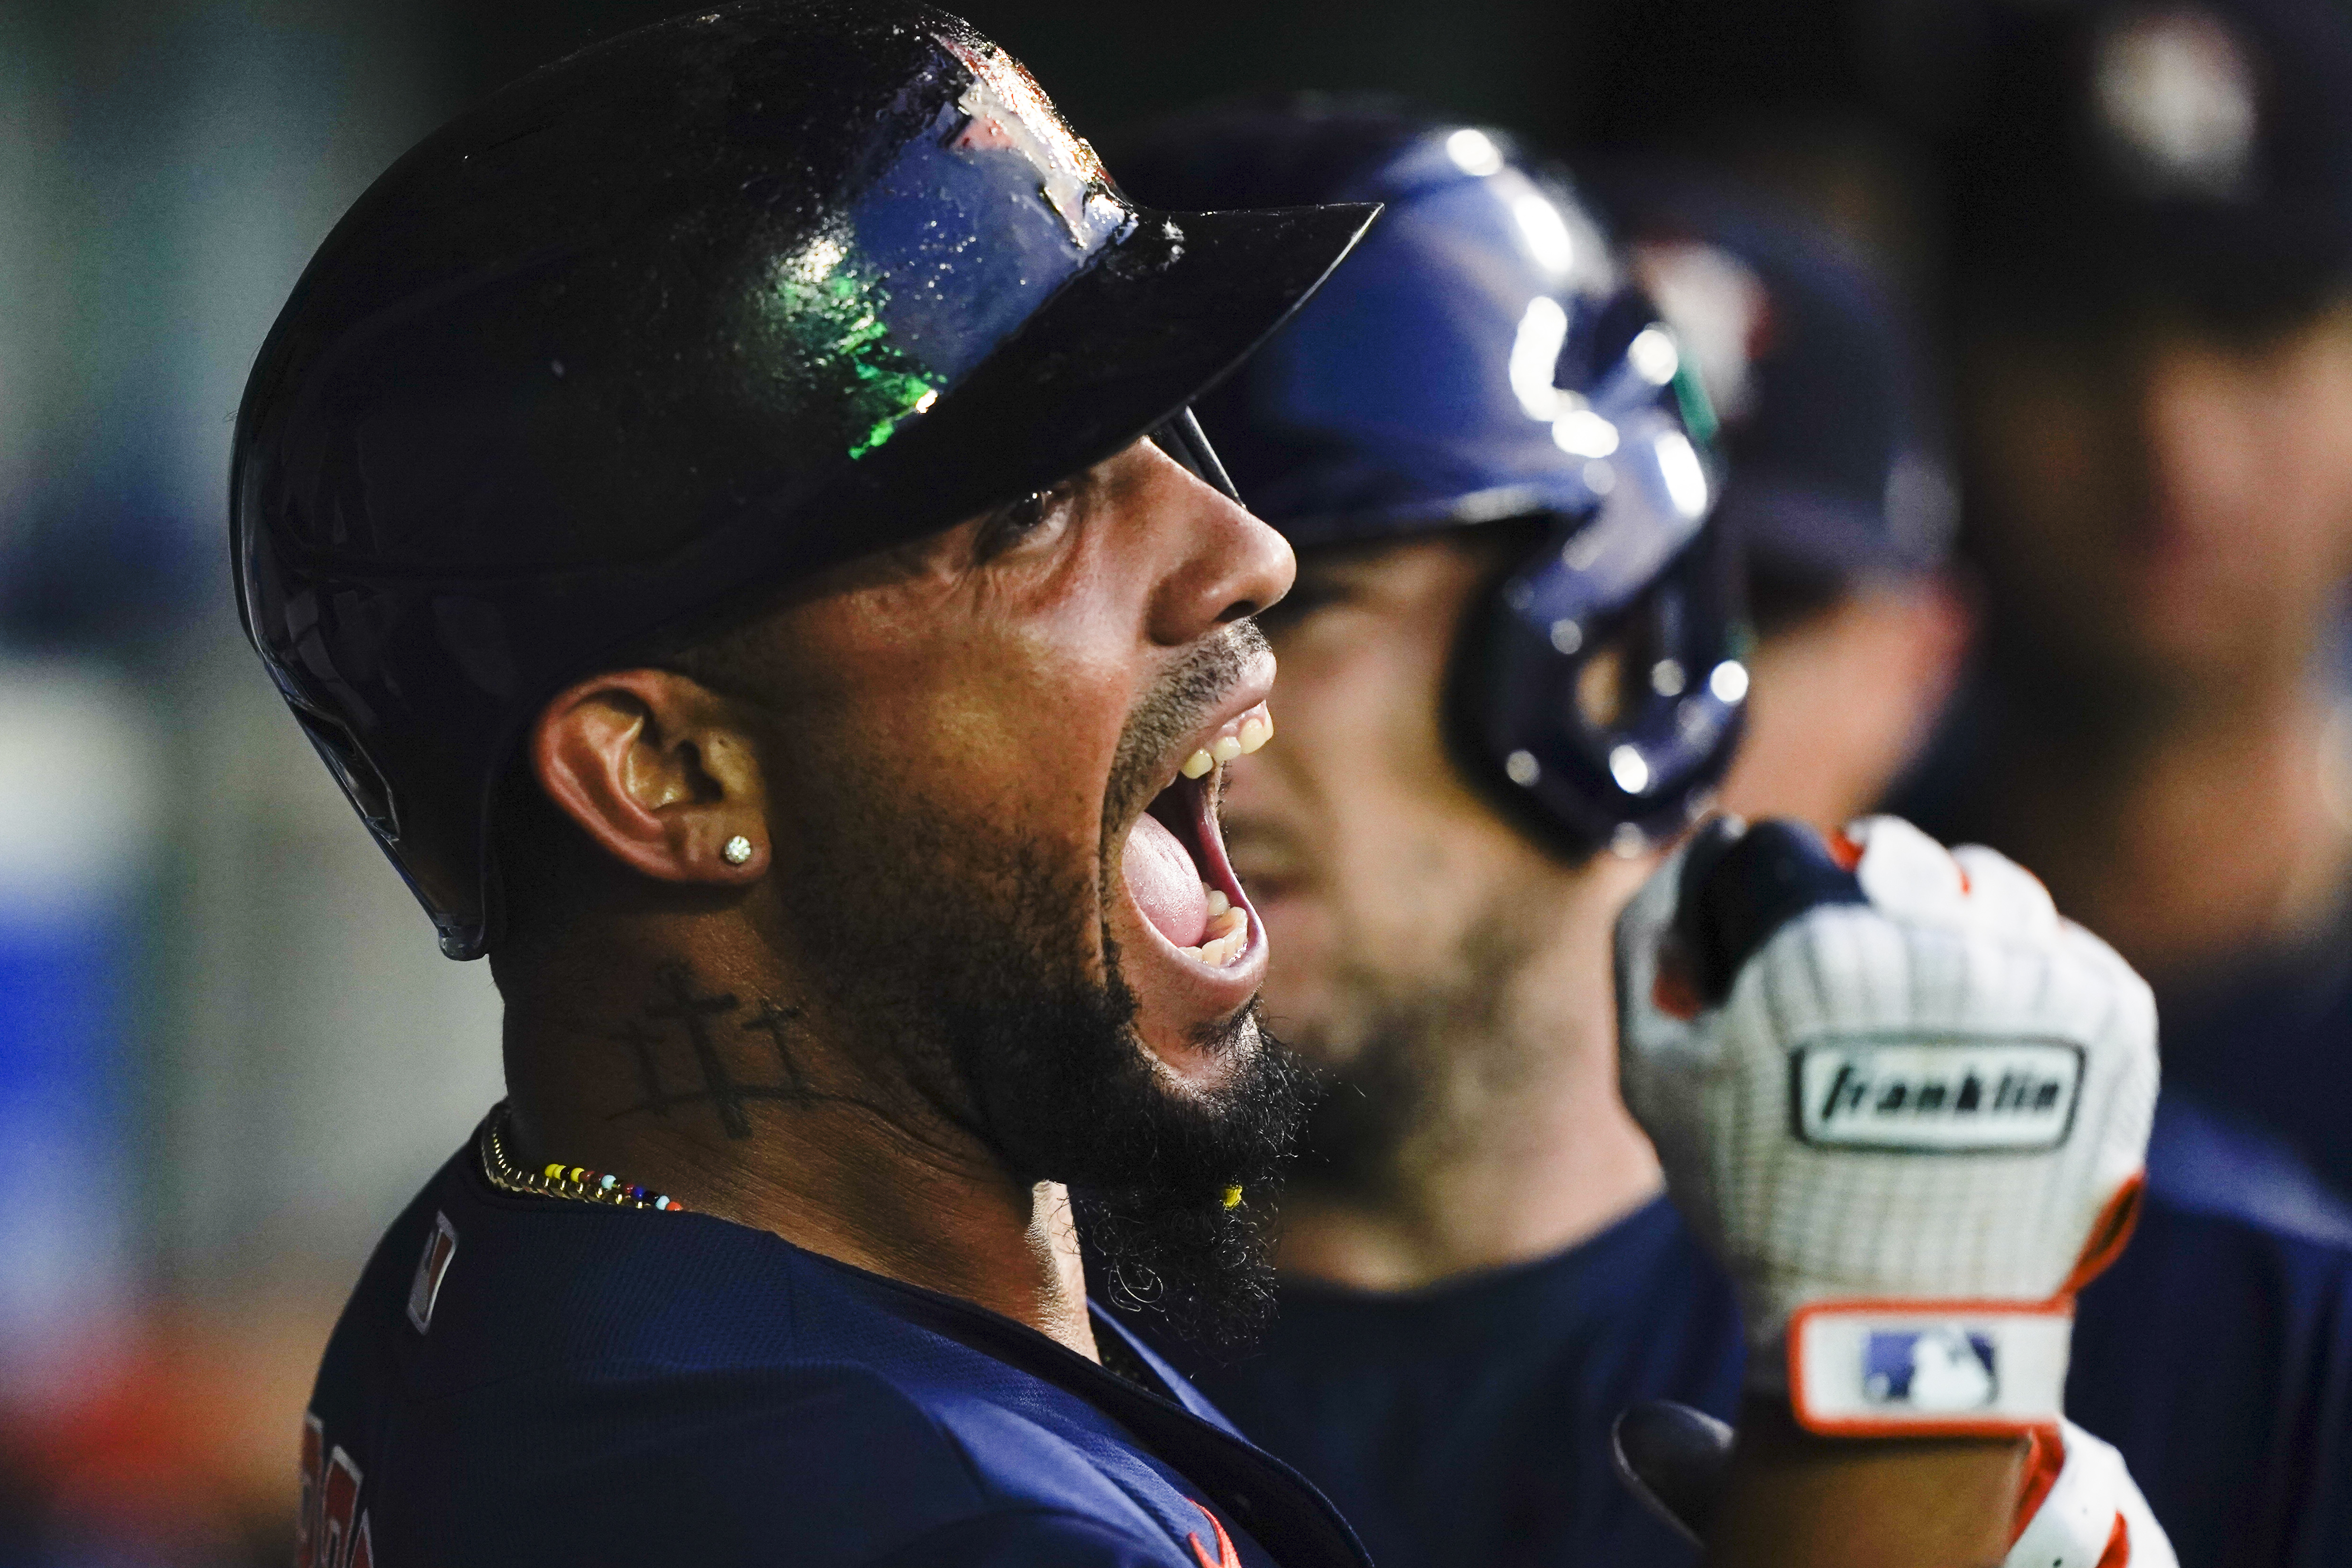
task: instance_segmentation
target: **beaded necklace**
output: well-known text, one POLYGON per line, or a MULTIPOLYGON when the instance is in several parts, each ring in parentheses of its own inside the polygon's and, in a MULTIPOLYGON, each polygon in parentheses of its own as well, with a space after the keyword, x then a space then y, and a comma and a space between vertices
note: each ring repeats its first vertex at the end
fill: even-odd
POLYGON ((495 1187, 513 1193, 643 1209, 684 1212, 685 1206, 672 1198, 625 1182, 614 1176, 551 1162, 537 1176, 520 1170, 507 1154, 502 1134, 510 1124, 511 1111, 502 1100, 482 1123, 478 1140, 479 1158, 485 1176, 495 1187))
MULTIPOLYGON (((484 1120, 478 1136, 478 1155, 485 1176, 495 1187, 512 1193, 675 1213, 687 1211, 682 1204, 664 1195, 650 1194, 644 1186, 622 1183, 616 1176, 551 1162, 536 1177, 520 1169, 506 1152, 502 1134, 512 1121, 510 1108, 502 1100, 484 1120)), ((1099 1364, 1120 1378, 1162 1397, 1172 1397, 1163 1379, 1116 1333, 1097 1336, 1099 1364)), ((1225 1207, 1232 1207, 1240 1200, 1238 1186, 1226 1193, 1225 1207)))

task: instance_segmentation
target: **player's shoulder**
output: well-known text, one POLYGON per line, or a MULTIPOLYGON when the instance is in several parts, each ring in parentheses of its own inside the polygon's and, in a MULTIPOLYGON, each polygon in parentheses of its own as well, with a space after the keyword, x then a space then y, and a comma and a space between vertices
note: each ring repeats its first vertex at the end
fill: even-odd
POLYGON ((2352 1250, 2352 1202, 2330 1186, 2284 1142, 2183 1093, 2168 1091, 2160 1100, 2147 1156, 2150 1192, 2161 1204, 2220 1227, 2239 1228, 2254 1236, 2274 1239, 2282 1249, 2320 1260, 2352 1250))
POLYGON ((390 1562, 773 1561, 845 1565, 887 1561, 928 1539, 984 1562, 996 1549, 1044 1563, 1179 1563, 1185 1503, 1108 1418, 1084 1402, 895 1309, 887 1284, 712 1217, 565 1207, 488 1191, 460 1155, 389 1230, 331 1341, 312 1403, 321 1456, 351 1471, 375 1545, 390 1562))
POLYGON ((940 1553, 1052 1564, 1179 1563, 1163 1519, 1181 1500, 1155 1497, 1147 1466, 1053 1421, 864 1363, 680 1367, 623 1360, 482 1385, 414 1409, 401 1445, 415 1469, 394 1469, 377 1502, 379 1536, 389 1548, 413 1529, 417 1560, 509 1563, 593 1561, 744 1563, 786 1561, 816 1568, 940 1560, 940 1553), (453 1521, 465 1531, 462 1543, 446 1534, 453 1521))
POLYGON ((2161 1313, 2149 1331, 2167 1325, 2185 1333, 2196 1323, 2230 1325, 2242 1343, 2325 1343, 2330 1359, 2352 1370, 2352 1204, 2317 1176, 2284 1144, 2175 1092, 2162 1097, 2147 1155, 2147 1189, 2133 1240, 2115 1267, 2084 1293, 2091 1324, 2161 1313))

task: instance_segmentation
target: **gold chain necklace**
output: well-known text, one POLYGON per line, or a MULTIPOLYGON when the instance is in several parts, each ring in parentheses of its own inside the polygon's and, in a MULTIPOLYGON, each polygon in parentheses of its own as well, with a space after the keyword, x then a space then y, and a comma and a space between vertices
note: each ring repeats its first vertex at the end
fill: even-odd
POLYGON ((539 1176, 520 1169, 508 1155, 502 1134, 510 1129, 511 1113, 507 1102, 499 1103, 482 1123, 478 1138, 478 1155, 485 1176, 494 1186, 511 1193, 593 1203, 621 1207, 683 1212, 686 1207, 671 1197, 626 1182, 614 1176, 551 1162, 539 1176))

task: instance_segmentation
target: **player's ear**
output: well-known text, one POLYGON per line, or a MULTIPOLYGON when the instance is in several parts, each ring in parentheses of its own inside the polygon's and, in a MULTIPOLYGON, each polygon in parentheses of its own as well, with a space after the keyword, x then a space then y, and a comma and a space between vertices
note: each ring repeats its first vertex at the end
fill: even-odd
POLYGON ((684 675, 657 669, 604 672, 565 689, 542 709, 528 739, 530 764, 547 797, 604 852, 643 875, 667 882, 742 885, 756 880, 767 870, 766 785, 755 740, 739 706, 684 675))
POLYGON ((1959 682, 1969 651, 1974 641, 1979 618, 1976 591, 1952 570, 1941 570, 1920 576, 1903 594, 1904 645, 1899 651, 1899 664, 1908 706, 1923 731, 1940 715, 1959 682))

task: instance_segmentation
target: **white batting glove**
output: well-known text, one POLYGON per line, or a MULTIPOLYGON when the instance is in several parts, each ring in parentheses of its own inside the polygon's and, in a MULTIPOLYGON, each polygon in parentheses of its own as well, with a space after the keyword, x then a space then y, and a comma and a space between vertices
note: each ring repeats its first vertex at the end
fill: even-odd
POLYGON ((1622 1081, 1626 1102, 1656 1145, 1673 1198, 1737 1281, 1747 1322, 1750 1390, 1787 1396, 1801 1425, 1832 1435, 2008 1435, 2059 1421, 2075 1289, 2113 1258, 2129 1230, 2157 1088, 2154 1007, 2147 987, 2104 943, 2058 916, 2041 883, 2005 858, 1979 847, 1949 852, 1898 819, 1856 822, 1831 846, 1796 824, 1708 823, 1636 896, 1616 928, 1622 1081))

